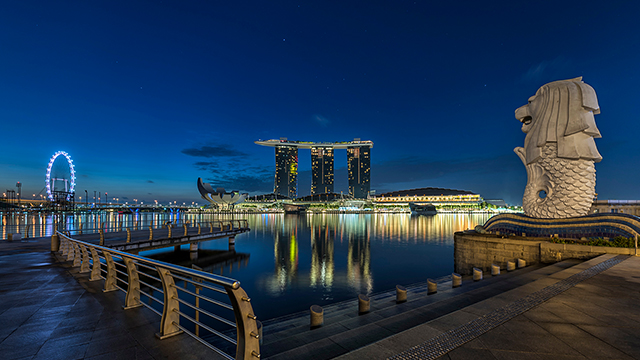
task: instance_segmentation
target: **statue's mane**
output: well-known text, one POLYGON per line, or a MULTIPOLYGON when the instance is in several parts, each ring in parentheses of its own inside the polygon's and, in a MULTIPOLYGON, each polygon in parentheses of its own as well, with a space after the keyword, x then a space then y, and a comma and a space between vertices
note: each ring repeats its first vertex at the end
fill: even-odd
POLYGON ((597 162, 602 159, 598 152, 593 139, 602 137, 595 123, 593 114, 599 114, 600 110, 594 89, 582 81, 582 77, 552 82, 541 87, 536 93, 536 98, 542 97, 541 105, 535 110, 532 127, 527 135, 525 143, 528 164, 540 157, 542 148, 549 142, 557 142, 558 157, 563 158, 593 160, 597 162))

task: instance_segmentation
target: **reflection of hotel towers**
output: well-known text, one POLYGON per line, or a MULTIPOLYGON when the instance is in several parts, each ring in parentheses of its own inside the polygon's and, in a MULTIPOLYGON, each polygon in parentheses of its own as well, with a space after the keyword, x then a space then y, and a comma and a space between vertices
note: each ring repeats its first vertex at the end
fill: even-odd
POLYGON ((369 232, 365 226, 362 231, 353 230, 349 232, 349 238, 347 262, 347 277, 349 284, 357 291, 363 291, 370 295, 373 288, 373 280, 371 274, 371 266, 370 262, 371 258, 369 232))
POLYGON ((259 145, 275 147, 276 166, 274 188, 274 193, 292 198, 297 197, 298 149, 311 149, 312 177, 311 194, 330 193, 334 191, 334 149, 346 149, 349 178, 349 194, 357 198, 366 198, 370 190, 370 150, 374 142, 357 139, 349 142, 322 143, 290 141, 285 138, 279 140, 261 140, 254 142, 259 145))
POLYGON ((275 278, 279 291, 283 291, 286 287, 294 281, 297 275, 298 267, 298 244, 296 234, 297 230, 294 228, 286 229, 282 232, 274 232, 274 239, 275 278))
POLYGON ((310 281, 310 286, 315 287, 320 283, 320 286, 330 291, 333 284, 334 274, 334 244, 335 228, 330 228, 328 222, 317 226, 313 223, 311 230, 311 258, 310 281))

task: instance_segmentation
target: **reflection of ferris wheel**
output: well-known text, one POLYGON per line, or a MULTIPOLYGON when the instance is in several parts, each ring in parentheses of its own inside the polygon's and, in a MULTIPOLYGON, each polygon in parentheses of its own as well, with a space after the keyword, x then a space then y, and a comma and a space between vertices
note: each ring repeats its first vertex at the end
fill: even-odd
POLYGON ((58 194, 63 193, 66 201, 69 201, 71 196, 74 192, 75 186, 75 171, 73 163, 69 155, 63 151, 58 151, 51 158, 48 165, 46 175, 46 186, 47 196, 50 201, 54 201, 54 194, 58 194), (66 158, 66 163, 62 158, 66 158))

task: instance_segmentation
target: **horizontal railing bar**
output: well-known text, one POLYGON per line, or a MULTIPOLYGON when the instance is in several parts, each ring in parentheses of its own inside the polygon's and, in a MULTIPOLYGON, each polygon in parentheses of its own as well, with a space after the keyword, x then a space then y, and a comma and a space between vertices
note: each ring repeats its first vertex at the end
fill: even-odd
POLYGON ((116 284, 115 285, 116 289, 117 288, 126 294, 127 292, 127 291, 116 284))
POLYGON ((119 266, 127 268, 126 267, 126 265, 122 263, 115 261, 114 260, 114 264, 119 266))
POLYGON ((140 290, 140 292, 148 297, 153 300, 164 306, 164 302, 163 301, 158 299, 154 297, 142 290, 140 290))
POLYGON ((126 276, 128 275, 127 273, 120 270, 114 268, 114 269, 116 272, 126 276))
POLYGON ((161 290, 158 288, 145 282, 141 280, 137 280, 142 284, 145 285, 161 293, 164 293, 163 290, 161 290))
POLYGON ((140 275, 143 275, 154 280, 159 281, 157 282, 162 282, 161 279, 155 277, 151 275, 147 274, 143 272, 138 271, 139 276, 140 275))
POLYGON ((223 339, 235 345, 237 345, 237 341, 213 329, 206 325, 199 322, 187 315, 183 313, 178 310, 174 309, 173 311, 177 313, 181 316, 190 321, 193 323, 196 323, 203 328, 209 331, 223 339))
POLYGON ((136 262, 136 264, 145 268, 152 270, 157 271, 157 268, 155 267, 150 266, 143 263, 136 262))
POLYGON ((233 311, 233 307, 231 305, 221 302, 218 301, 214 299, 209 298, 203 295, 197 294, 186 289, 178 287, 175 287, 179 290, 187 293, 194 296, 208 301, 214 304, 225 308, 233 311))
POLYGON ((143 302, 141 302, 139 303, 152 311, 161 317, 162 317, 162 313, 159 312, 149 305, 143 302))
POLYGON ((178 275, 172 274, 174 278, 189 282, 195 285, 204 287, 211 290, 219 292, 225 294, 227 294, 226 290, 218 288, 215 287, 210 285, 199 282, 186 278, 182 277, 178 275))
POLYGON ((235 328, 237 328, 235 322, 232 322, 219 316, 209 312, 200 307, 196 307, 187 302, 183 300, 178 298, 173 298, 177 300, 181 303, 199 312, 219 321, 231 326, 235 328))
POLYGON ((121 257, 124 256, 136 260, 141 263, 152 264, 163 268, 173 272, 189 276, 200 278, 216 284, 235 289, 240 288, 240 281, 222 276, 216 275, 193 269, 190 269, 164 262, 124 252, 117 250, 104 247, 99 245, 91 244, 71 238, 58 231, 56 233, 60 236, 70 241, 84 244, 101 251, 117 255, 121 257))
POLYGON ((195 285, 202 286, 215 291, 225 294, 227 294, 227 291, 223 288, 218 288, 214 286, 208 284, 204 284, 203 282, 183 277, 179 275, 172 274, 174 278, 176 278, 190 283, 195 285))
POLYGON ((234 358, 230 356, 221 350, 208 343, 188 330, 178 324, 174 322, 173 323, 173 324, 195 339, 200 342, 207 347, 214 351, 218 353, 227 359, 232 360, 234 360, 234 358))

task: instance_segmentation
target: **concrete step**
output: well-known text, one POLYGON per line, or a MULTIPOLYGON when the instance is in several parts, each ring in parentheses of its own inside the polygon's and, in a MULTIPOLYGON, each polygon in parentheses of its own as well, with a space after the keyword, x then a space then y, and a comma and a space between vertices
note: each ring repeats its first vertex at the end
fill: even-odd
POLYGON ((324 326, 311 330, 309 326, 309 312, 303 312, 269 320, 263 322, 263 345, 261 349, 262 357, 277 359, 303 358, 308 359, 329 359, 450 313, 510 290, 557 273, 582 262, 571 259, 547 266, 535 265, 497 276, 485 275, 483 281, 473 282, 471 277, 463 277, 463 286, 452 289, 450 278, 438 279, 438 294, 427 295, 426 283, 407 287, 408 301, 400 304, 395 303, 395 289, 371 296, 371 312, 358 316, 357 300, 344 301, 324 308, 324 326))

